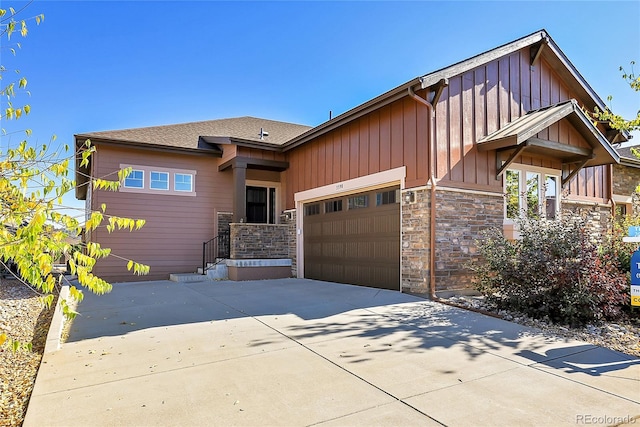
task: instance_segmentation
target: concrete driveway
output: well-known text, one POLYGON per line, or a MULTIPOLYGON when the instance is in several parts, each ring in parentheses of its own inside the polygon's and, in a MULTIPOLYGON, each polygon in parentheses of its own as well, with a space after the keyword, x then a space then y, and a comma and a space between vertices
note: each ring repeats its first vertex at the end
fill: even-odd
POLYGON ((606 425, 628 422, 640 414, 640 359, 581 342, 557 339, 530 328, 391 291, 297 279, 245 282, 209 282, 182 284, 165 281, 116 285, 112 293, 102 296, 87 294, 79 309, 83 314, 74 321, 68 341, 59 349, 45 354, 26 417, 24 426, 237 425, 393 425, 606 425))

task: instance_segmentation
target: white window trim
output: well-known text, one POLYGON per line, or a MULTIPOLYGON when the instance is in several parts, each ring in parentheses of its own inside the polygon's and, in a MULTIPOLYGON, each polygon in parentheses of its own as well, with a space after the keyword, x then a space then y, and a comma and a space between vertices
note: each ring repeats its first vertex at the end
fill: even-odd
POLYGON ((172 174, 167 171, 152 170, 150 171, 149 180, 149 189, 153 191, 169 191, 171 187, 169 185, 171 180, 172 174), (153 181, 151 175, 151 174, 155 173, 160 174, 165 174, 167 177, 167 188, 151 188, 152 183, 153 181))
POLYGON ((144 170, 141 169, 137 167, 132 167, 132 169, 130 173, 127 177, 123 182, 122 187, 127 189, 130 190, 140 190, 144 189, 145 185, 145 175, 144 170), (142 187, 131 187, 126 185, 126 179, 130 177, 134 172, 142 172, 142 187))
POLYGON ((175 172, 173 175, 174 180, 173 191, 178 192, 185 193, 189 193, 193 192, 194 184, 194 179, 195 173, 191 173, 175 172), (189 176, 191 177, 190 188, 189 190, 180 190, 175 187, 176 186, 176 182, 175 181, 176 175, 180 175, 189 176))
POLYGON ((126 187, 124 184, 119 187, 119 191, 125 193, 136 193, 162 195, 173 195, 194 197, 196 196, 195 187, 195 183, 197 172, 193 170, 178 169, 165 167, 124 164, 119 164, 120 169, 131 168, 143 172, 143 188, 131 187, 126 187), (168 180, 168 189, 166 190, 150 188, 150 176, 151 172, 167 173, 169 175, 168 180), (174 187, 175 174, 183 174, 192 176, 192 191, 188 192, 183 190, 175 190, 174 187))
MULTIPOLYGON (((559 218, 561 210, 562 180, 562 171, 560 170, 535 166, 531 166, 522 164, 512 164, 507 170, 520 171, 520 209, 522 211, 524 207, 524 198, 522 194, 525 188, 521 185, 526 183, 526 172, 540 173, 541 177, 541 182, 546 184, 546 176, 553 176, 557 178, 556 201, 556 218, 559 218)), ((505 198, 503 214, 503 225, 515 225, 517 221, 507 217, 507 207, 506 198, 505 198)), ((506 170, 503 176, 503 194, 506 194, 506 170)), ((541 192, 543 186, 540 186, 540 200, 544 200, 546 204, 546 195, 541 192)))

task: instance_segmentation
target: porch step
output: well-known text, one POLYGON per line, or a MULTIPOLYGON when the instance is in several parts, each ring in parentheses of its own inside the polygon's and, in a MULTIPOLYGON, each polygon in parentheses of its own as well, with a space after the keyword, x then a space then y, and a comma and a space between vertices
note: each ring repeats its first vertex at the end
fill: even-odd
POLYGON ((208 281, 211 280, 208 276, 200 274, 194 273, 177 273, 173 274, 170 274, 169 279, 171 281, 183 283, 208 281))
POLYGON ((228 279, 228 270, 225 262, 221 262, 217 264, 209 264, 208 269, 205 276, 202 273, 202 268, 198 268, 196 273, 182 273, 170 274, 169 280, 176 282, 199 282, 213 280, 223 280, 228 279))

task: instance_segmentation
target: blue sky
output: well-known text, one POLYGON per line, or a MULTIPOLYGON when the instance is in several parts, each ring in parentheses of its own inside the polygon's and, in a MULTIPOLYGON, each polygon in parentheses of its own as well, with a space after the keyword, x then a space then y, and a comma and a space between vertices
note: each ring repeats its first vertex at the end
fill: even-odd
MULTIPOLYGON (((487 2, 483 1, 341 2, 311 2, 125 1, 34 1, 22 17, 45 13, 45 22, 38 26, 31 22, 28 38, 13 37, 23 45, 14 58, 3 48, 1 62, 8 69, 18 68, 28 78, 29 100, 33 112, 24 120, 1 124, 6 130, 33 129, 32 143, 47 143, 53 133, 60 143, 72 144, 75 133, 148 126, 247 115, 315 126, 328 119, 330 109, 335 116, 409 80, 545 28, 602 99, 613 95, 612 110, 630 118, 640 109, 640 94, 631 92, 620 77, 618 67, 640 59, 640 1, 487 2)), ((3 136, 0 147, 19 142, 17 136, 3 136)), ((24 2, 0 1, 1 8, 19 8, 24 2)), ((65 202, 79 206, 70 196, 65 202)))

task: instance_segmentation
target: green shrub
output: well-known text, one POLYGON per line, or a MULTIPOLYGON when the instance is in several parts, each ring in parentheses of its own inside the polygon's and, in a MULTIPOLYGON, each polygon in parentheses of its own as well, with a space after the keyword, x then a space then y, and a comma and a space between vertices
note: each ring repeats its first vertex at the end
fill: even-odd
POLYGON ((638 244, 623 243, 622 238, 628 235, 628 228, 631 226, 636 226, 640 225, 640 217, 628 215, 618 215, 611 225, 606 235, 600 248, 600 253, 611 257, 618 261, 620 270, 625 273, 629 272, 630 268, 630 261, 634 251, 638 249, 638 244))
POLYGON ((599 254, 596 246, 590 242, 584 222, 579 219, 565 219, 557 221, 537 220, 524 220, 519 223, 521 239, 514 241, 505 240, 501 229, 489 229, 482 240, 477 243, 482 260, 472 266, 477 278, 476 288, 491 302, 495 303, 498 307, 521 312, 535 318, 547 318, 554 322, 575 326, 599 319, 615 319, 622 315, 621 309, 628 300, 628 287, 625 275, 619 270, 617 261, 607 254, 599 254))

